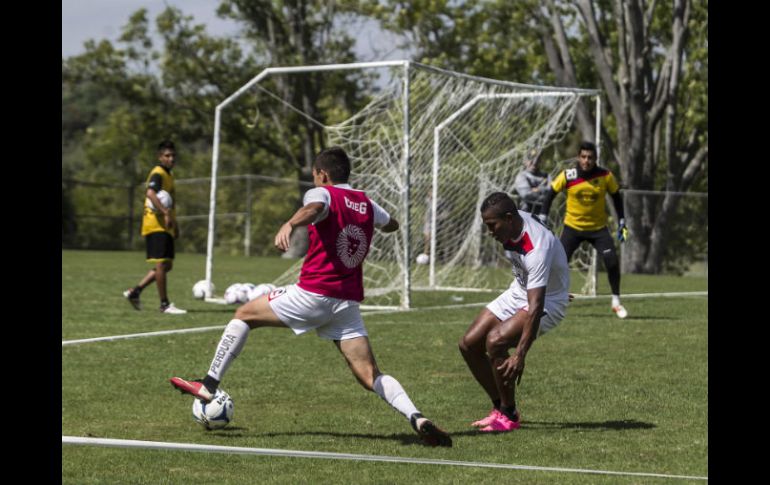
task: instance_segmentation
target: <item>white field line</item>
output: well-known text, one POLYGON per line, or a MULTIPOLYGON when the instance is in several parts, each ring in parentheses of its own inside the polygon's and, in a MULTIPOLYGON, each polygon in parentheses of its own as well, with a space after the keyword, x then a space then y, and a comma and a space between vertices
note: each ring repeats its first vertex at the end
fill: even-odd
MULTIPOLYGON (((672 297, 695 296, 708 296, 708 291, 693 291, 691 292, 679 292, 657 293, 648 293, 626 294, 621 295, 622 298, 635 298, 658 297, 672 297)), ((575 295, 575 299, 588 299, 611 298, 611 295, 583 296, 585 295, 575 295)))
MULTIPOLYGON (((150 337, 165 335, 202 332, 213 330, 220 330, 224 329, 225 325, 192 328, 132 334, 121 335, 83 339, 62 341, 62 346, 77 344, 119 340, 135 338, 150 337)), ((363 316, 409 312, 431 311, 436 310, 461 308, 466 307, 479 307, 487 304, 484 302, 469 303, 416 308, 405 310, 387 310, 367 312, 362 312, 363 316)), ((708 291, 698 291, 696 292, 656 293, 646 293, 622 295, 623 298, 644 298, 702 296, 708 296, 708 291)), ((576 295, 575 300, 586 300, 604 298, 610 298, 610 295, 588 296, 576 295)))
POLYGON ((62 443, 67 444, 162 450, 173 450, 195 452, 209 452, 235 454, 289 457, 300 458, 313 458, 364 461, 419 464, 492 468, 591 474, 667 478, 701 480, 708 480, 708 477, 675 475, 639 472, 625 472, 601 470, 549 467, 481 462, 473 462, 374 455, 369 455, 342 453, 255 448, 192 444, 148 441, 62 436, 62 443))
POLYGON ((62 346, 75 344, 96 342, 103 341, 110 341, 146 337, 150 337, 162 335, 203 332, 218 329, 224 329, 226 325, 215 326, 192 328, 161 331, 142 333, 111 336, 85 339, 62 341, 62 346))
MULTIPOLYGON (((362 311, 362 315, 366 316, 371 315, 386 314, 404 312, 411 312, 428 311, 446 309, 451 309, 478 306, 484 306, 489 302, 477 302, 473 303, 455 304, 448 305, 408 309, 406 310, 387 310, 366 312, 362 311)), ((640 298, 683 297, 708 296, 708 291, 696 291, 692 292, 651 293, 625 294, 621 295, 623 299, 630 298, 640 298)), ((574 295, 575 300, 609 299, 612 295, 598 295, 596 296, 574 295)))

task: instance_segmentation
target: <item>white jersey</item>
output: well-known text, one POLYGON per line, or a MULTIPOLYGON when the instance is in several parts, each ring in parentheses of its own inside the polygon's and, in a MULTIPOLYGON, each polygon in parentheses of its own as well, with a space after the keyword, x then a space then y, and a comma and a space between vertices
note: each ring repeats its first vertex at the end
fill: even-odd
MULTIPOLYGON (((322 187, 316 187, 306 192, 303 199, 303 206, 313 202, 323 202, 324 208, 313 223, 317 223, 325 219, 328 215, 331 198, 329 192, 322 187)), ((374 226, 378 228, 383 226, 390 221, 390 217, 389 213, 370 198, 372 204, 374 220, 374 226)), ((335 187, 350 190, 355 190, 348 184, 336 184, 335 187)))
POLYGON ((527 290, 546 286, 545 301, 546 307, 567 305, 570 280, 568 263, 564 247, 550 230, 526 212, 518 211, 523 221, 523 230, 517 241, 506 241, 503 245, 506 256, 511 260, 514 279, 509 288, 515 299, 521 302, 524 308, 528 304, 527 290))

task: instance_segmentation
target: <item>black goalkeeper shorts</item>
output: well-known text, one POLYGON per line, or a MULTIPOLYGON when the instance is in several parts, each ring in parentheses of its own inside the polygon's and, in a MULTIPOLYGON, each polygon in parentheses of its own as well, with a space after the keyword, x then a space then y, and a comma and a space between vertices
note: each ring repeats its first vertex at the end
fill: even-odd
POLYGON ((172 236, 166 232, 154 232, 145 236, 146 248, 146 262, 155 263, 168 260, 173 260, 175 255, 174 248, 174 240, 172 236))
POLYGON ((582 241, 589 241, 601 256, 604 257, 615 254, 615 245, 607 227, 601 229, 596 231, 579 231, 570 227, 565 225, 562 232, 560 239, 569 260, 582 241))

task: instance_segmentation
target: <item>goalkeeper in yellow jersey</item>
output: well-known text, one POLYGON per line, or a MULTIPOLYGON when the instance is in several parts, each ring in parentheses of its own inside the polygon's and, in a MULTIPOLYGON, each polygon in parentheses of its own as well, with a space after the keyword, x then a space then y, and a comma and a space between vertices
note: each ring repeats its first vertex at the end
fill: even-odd
POLYGON ((619 318, 626 318, 627 311, 620 302, 620 265, 613 241, 607 226, 607 211, 604 197, 608 192, 612 199, 618 219, 617 239, 623 243, 628 235, 624 217, 623 203, 618 183, 610 171, 597 165, 597 148, 592 142, 584 142, 580 145, 577 165, 564 170, 552 181, 545 205, 545 215, 555 194, 562 191, 566 191, 566 207, 563 231, 560 238, 569 260, 582 241, 589 241, 601 256, 608 274, 608 279, 612 294, 611 308, 619 318))

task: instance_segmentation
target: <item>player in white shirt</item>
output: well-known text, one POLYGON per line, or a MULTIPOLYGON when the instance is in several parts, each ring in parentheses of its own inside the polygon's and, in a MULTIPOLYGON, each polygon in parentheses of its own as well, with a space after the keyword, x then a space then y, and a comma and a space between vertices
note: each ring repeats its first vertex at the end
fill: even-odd
POLYGON ((473 375, 492 400, 493 408, 489 415, 473 424, 483 432, 511 431, 520 427, 520 416, 515 404, 515 385, 519 383, 524 370, 526 355, 535 339, 557 326, 564 317, 569 297, 569 269, 565 251, 559 240, 543 225, 528 213, 518 210, 513 200, 505 193, 497 192, 488 196, 481 205, 481 217, 491 236, 501 242, 513 266, 514 279, 509 288, 482 310, 460 340, 460 350, 473 375), (514 355, 509 355, 508 350, 515 347, 514 355))

